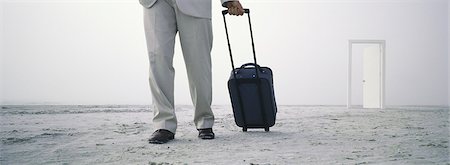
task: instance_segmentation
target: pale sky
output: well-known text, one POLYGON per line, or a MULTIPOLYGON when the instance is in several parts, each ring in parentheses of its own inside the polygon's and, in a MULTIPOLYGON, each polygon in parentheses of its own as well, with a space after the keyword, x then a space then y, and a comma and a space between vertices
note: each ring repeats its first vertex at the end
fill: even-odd
MULTIPOLYGON (((251 9, 257 55, 261 65, 271 67, 274 72, 275 91, 278 104, 305 105, 346 105, 348 39, 375 39, 386 40, 387 45, 386 66, 386 105, 448 105, 449 100, 448 15, 448 0, 271 0, 240 0, 244 6, 251 9)), ((151 104, 151 99, 148 84, 148 64, 142 20, 142 9, 137 0, 95 0, 3 0, 1 6, 1 57, 0 98, 3 104, 151 104)), ((214 47, 212 52, 213 62, 213 104, 230 104, 226 83, 231 69, 225 37, 219 0, 213 0, 213 15, 214 47)), ((246 17, 229 17, 230 34, 237 65, 252 61, 246 17)), ((186 73, 178 42, 175 57, 176 81, 176 104, 191 104, 186 73)))

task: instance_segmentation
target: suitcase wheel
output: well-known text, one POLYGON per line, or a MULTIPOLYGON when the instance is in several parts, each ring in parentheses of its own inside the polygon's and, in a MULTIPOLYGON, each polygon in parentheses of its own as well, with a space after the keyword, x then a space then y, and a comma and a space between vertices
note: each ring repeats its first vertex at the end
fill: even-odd
POLYGON ((266 127, 265 130, 267 132, 269 132, 269 127, 266 127))
POLYGON ((247 127, 243 127, 243 132, 247 132, 247 127))

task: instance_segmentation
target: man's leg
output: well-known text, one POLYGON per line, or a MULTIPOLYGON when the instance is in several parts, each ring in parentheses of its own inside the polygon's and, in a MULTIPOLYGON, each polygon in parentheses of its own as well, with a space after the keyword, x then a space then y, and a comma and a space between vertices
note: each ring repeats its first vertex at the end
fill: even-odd
POLYGON ((149 82, 151 90, 153 102, 153 110, 154 114, 153 121, 154 130, 165 129, 175 133, 177 126, 177 121, 174 108, 174 76, 175 72, 173 66, 173 59, 175 38, 177 30, 176 15, 173 7, 168 4, 165 0, 158 0, 150 9, 144 8, 144 22, 150 65, 150 75, 149 82))
POLYGON ((194 121, 198 130, 199 129, 212 128, 214 121, 214 115, 211 109, 212 94, 211 65, 212 32, 211 19, 198 18, 186 15, 176 9, 179 34, 188 76, 191 96, 195 109, 194 121))

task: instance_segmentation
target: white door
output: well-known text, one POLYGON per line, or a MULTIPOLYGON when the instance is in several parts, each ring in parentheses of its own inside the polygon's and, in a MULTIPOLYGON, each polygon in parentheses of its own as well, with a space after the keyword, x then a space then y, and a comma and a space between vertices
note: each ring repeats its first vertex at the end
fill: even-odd
POLYGON ((363 108, 381 108, 381 49, 379 44, 374 44, 364 48, 363 59, 363 108))

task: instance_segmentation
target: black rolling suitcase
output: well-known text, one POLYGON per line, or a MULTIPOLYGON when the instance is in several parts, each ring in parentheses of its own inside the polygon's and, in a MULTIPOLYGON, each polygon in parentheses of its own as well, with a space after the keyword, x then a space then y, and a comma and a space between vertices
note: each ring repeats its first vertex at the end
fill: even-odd
POLYGON ((253 40, 252 28, 250 18, 250 10, 245 8, 245 13, 247 13, 249 22, 251 38, 253 53, 254 63, 247 63, 238 68, 235 68, 229 39, 227 26, 225 16, 229 11, 225 10, 222 11, 229 50, 233 70, 228 81, 228 87, 233 109, 235 121, 238 126, 243 128, 243 131, 246 132, 248 128, 263 128, 267 131, 275 124, 277 109, 274 93, 272 69, 265 67, 261 67, 257 64, 256 57, 255 48, 253 40))

